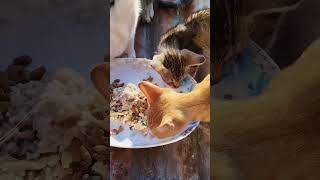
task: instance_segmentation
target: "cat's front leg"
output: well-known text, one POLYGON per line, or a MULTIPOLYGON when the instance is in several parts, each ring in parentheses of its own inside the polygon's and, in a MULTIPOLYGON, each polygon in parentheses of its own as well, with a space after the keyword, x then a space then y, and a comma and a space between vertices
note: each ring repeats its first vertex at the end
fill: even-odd
POLYGON ((131 38, 131 39, 125 52, 127 54, 128 58, 136 58, 136 53, 134 47, 134 38, 131 38))
POLYGON ((154 16, 154 14, 153 1, 151 0, 150 2, 150 0, 146 2, 146 7, 144 7, 145 9, 143 11, 142 17, 141 17, 143 22, 150 23, 154 16))

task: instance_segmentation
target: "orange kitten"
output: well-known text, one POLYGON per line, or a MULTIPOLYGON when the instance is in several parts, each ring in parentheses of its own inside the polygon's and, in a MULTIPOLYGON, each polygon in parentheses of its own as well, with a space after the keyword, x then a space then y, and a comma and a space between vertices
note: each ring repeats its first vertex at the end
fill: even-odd
POLYGON ((185 128, 187 124, 193 120, 209 121, 210 117, 210 75, 207 75, 205 79, 195 87, 193 91, 189 93, 178 93, 173 90, 169 88, 162 88, 155 85, 149 82, 145 81, 139 83, 139 87, 148 99, 149 107, 147 112, 148 120, 148 126, 151 130, 154 135, 160 138, 163 138, 175 135, 184 128, 185 128))

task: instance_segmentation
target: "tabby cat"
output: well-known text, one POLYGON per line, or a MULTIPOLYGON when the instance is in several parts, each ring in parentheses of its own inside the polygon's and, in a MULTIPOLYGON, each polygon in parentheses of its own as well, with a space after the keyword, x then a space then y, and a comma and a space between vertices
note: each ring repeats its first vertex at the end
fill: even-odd
MULTIPOLYGON (((165 34, 161 36, 157 54, 153 57, 155 70, 160 74, 166 83, 174 87, 178 86, 183 78, 188 74, 194 75, 196 80, 199 82, 210 72, 210 64, 213 72, 212 83, 215 84, 219 82, 222 78, 223 67, 229 62, 236 58, 243 50, 247 45, 250 36, 255 29, 255 19, 260 16, 265 15, 286 13, 296 9, 302 4, 304 0, 300 0, 294 4, 287 6, 258 10, 251 10, 251 12, 246 14, 241 11, 240 7, 245 5, 246 1, 225 0, 227 1, 215 1, 214 7, 213 26, 212 33, 213 45, 213 55, 210 61, 210 9, 201 10, 192 14, 186 21, 187 22, 178 25, 168 30, 165 34), (186 58, 179 52, 183 49, 187 49, 200 55, 203 54, 206 58, 206 63, 198 63, 190 69, 189 64, 184 62, 186 58)), ((278 31, 274 31, 272 35, 268 46, 272 46, 272 43, 276 37, 278 31)), ((279 23, 275 22, 276 26, 279 23)))
POLYGON ((182 79, 188 74, 193 75, 198 82, 204 79, 210 71, 210 63, 209 59, 210 55, 210 9, 205 9, 196 12, 190 15, 185 22, 186 23, 179 24, 169 30, 161 36, 157 52, 153 59, 152 65, 154 68, 161 76, 165 82, 173 87, 178 87, 180 84, 182 79), (189 57, 198 57, 196 60, 190 61, 189 57))

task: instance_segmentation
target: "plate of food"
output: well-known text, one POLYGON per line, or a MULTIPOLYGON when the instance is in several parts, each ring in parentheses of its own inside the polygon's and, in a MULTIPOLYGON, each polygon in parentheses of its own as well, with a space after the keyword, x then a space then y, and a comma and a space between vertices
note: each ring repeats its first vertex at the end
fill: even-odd
MULTIPOLYGON (((148 107, 146 98, 138 87, 138 83, 144 80, 149 81, 161 87, 169 87, 164 82, 159 74, 151 67, 150 63, 151 61, 147 59, 139 59, 119 58, 111 61, 110 66, 110 142, 110 146, 122 148, 147 148, 160 146, 170 144, 178 141, 186 137, 199 125, 199 121, 193 121, 189 124, 181 132, 174 136, 162 139, 157 138, 150 133, 147 126, 146 111, 148 107)), ((191 92, 197 83, 191 76, 187 76, 183 81, 180 87, 174 90, 180 92, 191 92)))

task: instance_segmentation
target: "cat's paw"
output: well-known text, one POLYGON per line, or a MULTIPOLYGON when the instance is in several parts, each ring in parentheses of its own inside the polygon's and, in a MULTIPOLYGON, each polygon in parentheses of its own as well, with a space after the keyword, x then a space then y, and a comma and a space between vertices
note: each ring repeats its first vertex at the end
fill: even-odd
POLYGON ((127 53, 127 57, 130 58, 136 58, 136 55, 135 50, 133 50, 129 53, 127 53))
POLYGON ((147 8, 145 9, 143 14, 141 18, 141 20, 145 23, 150 23, 152 20, 154 16, 154 12, 153 3, 151 3, 145 7, 147 8))
POLYGON ((136 55, 134 50, 133 52, 129 53, 126 52, 122 54, 121 55, 116 57, 117 58, 136 58, 136 55))

